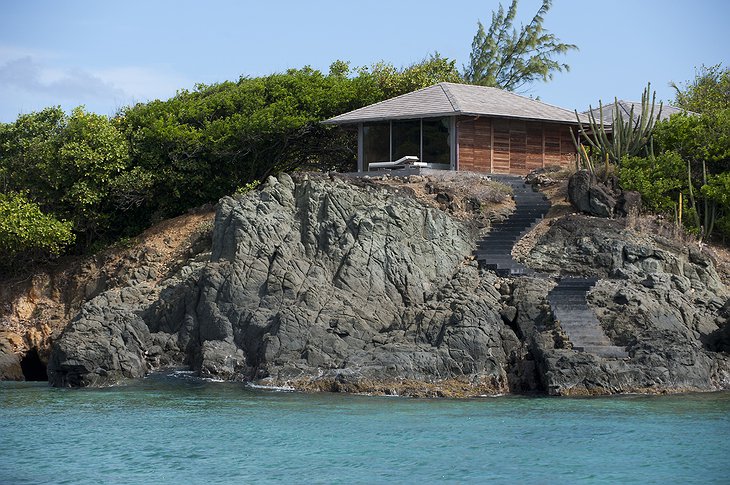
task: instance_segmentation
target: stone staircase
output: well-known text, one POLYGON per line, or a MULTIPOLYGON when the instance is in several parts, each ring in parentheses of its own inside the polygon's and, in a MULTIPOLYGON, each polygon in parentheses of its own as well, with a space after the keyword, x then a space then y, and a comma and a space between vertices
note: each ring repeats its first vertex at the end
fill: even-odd
POLYGON ((512 188, 516 207, 512 215, 502 222, 495 223, 488 234, 478 241, 475 255, 480 267, 494 271, 501 276, 516 276, 535 273, 530 269, 514 260, 511 255, 514 244, 534 227, 544 216, 550 208, 550 203, 544 195, 525 183, 521 176, 492 175, 492 179, 507 184, 512 188))
MULTIPOLYGON (((550 203, 544 195, 525 183, 523 177, 504 175, 492 175, 492 179, 507 184, 512 188, 516 208, 509 218, 493 225, 489 233, 478 241, 475 255, 480 267, 493 271, 500 276, 518 276, 536 274, 534 270, 526 267, 513 259, 511 253, 515 243, 541 221, 550 208, 550 203)), ((586 298, 587 293, 598 280, 594 278, 577 278, 567 277, 558 279, 558 284, 547 296, 555 319, 559 321, 562 328, 573 345, 573 350, 591 353, 606 358, 629 358, 624 348, 613 345, 604 332, 594 312, 588 305, 586 298)))
POLYGON ((588 305, 586 296, 598 280, 593 278, 562 277, 548 295, 548 299, 554 316, 569 339, 573 346, 573 350, 587 352, 606 358, 628 358, 628 354, 623 348, 613 345, 604 332, 594 312, 588 305))

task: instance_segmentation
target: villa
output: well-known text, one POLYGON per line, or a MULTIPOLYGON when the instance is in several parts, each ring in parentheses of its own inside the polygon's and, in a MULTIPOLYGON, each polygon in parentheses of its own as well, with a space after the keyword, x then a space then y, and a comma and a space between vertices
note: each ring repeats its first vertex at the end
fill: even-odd
POLYGON ((565 166, 575 161, 576 151, 569 130, 579 125, 574 112, 496 88, 443 82, 328 119, 324 123, 356 127, 358 132, 358 172, 397 166, 410 162, 418 166, 455 170, 463 170, 504 174, 525 174, 536 168, 558 165, 565 166))

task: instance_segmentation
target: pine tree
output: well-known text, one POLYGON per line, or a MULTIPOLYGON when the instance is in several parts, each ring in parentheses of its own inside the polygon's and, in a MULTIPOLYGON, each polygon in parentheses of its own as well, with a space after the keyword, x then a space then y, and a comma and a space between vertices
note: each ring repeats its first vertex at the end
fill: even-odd
POLYGON ((576 45, 563 43, 552 34, 543 28, 544 17, 551 7, 552 0, 544 0, 542 5, 529 24, 516 29, 513 25, 517 11, 518 0, 513 0, 506 14, 501 4, 496 12, 492 12, 492 23, 486 32, 482 23, 478 21, 478 29, 473 41, 469 65, 464 68, 464 79, 471 84, 499 87, 511 91, 515 91, 538 79, 545 81, 551 80, 554 72, 569 71, 569 65, 558 62, 554 58, 571 50, 578 50, 576 45))

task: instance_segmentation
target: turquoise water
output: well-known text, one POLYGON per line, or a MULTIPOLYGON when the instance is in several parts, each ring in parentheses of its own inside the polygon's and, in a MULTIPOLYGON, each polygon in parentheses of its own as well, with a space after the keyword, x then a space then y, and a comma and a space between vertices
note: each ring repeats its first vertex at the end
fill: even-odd
POLYGON ((44 383, 0 383, 0 483, 137 483, 192 484, 281 482, 290 483, 576 483, 730 483, 730 393, 653 397, 638 396, 602 399, 573 399, 506 397, 465 400, 430 400, 266 391, 247 388, 239 384, 207 382, 176 374, 151 377, 126 386, 96 390, 49 389, 44 383))

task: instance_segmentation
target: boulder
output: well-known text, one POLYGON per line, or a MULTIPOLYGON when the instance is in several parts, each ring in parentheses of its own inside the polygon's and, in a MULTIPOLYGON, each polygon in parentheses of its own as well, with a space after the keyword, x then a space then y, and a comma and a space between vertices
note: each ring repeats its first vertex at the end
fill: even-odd
POLYGON ((591 204, 590 189, 593 184, 593 176, 586 170, 579 170, 568 179, 568 199, 578 211, 586 213, 591 213, 591 204))
POLYGON ((552 186, 558 182, 553 177, 554 174, 563 170, 562 166, 556 165, 558 166, 552 166, 535 169, 529 172, 525 178, 525 182, 530 185, 542 187, 552 186))
POLYGON ((599 181, 587 170, 579 170, 568 179, 568 198, 572 205, 579 211, 591 215, 608 218, 616 216, 625 216, 639 213, 641 206, 641 197, 638 192, 621 190, 617 177, 610 177, 604 182, 599 181))
POLYGON ((635 191, 622 191, 616 206, 616 213, 621 216, 637 215, 641 212, 642 202, 640 193, 635 191))
POLYGON ((617 201, 614 195, 606 185, 594 183, 589 187, 588 194, 588 210, 586 212, 596 216, 609 218, 613 216, 617 201))
POLYGON ((18 355, 4 347, 0 347, 0 380, 23 381, 24 377, 18 355))

